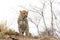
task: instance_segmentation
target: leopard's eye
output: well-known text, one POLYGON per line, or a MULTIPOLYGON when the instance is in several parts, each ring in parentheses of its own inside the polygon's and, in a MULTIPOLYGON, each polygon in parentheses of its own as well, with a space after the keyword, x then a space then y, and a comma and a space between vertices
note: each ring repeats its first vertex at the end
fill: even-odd
POLYGON ((24 12, 23 14, 25 14, 24 12))

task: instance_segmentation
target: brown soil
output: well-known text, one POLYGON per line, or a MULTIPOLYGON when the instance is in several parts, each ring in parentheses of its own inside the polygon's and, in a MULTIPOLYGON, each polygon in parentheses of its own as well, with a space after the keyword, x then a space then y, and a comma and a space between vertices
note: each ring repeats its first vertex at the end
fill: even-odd
POLYGON ((13 35, 4 35, 4 36, 0 38, 0 40, 59 40, 55 37, 51 36, 45 36, 41 38, 33 37, 27 36, 23 37, 25 36, 13 35))

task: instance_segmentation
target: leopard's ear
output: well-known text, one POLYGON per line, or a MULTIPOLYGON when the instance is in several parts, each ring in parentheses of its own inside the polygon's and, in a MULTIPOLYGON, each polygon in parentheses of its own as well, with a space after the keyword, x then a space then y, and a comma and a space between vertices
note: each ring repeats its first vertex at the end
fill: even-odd
POLYGON ((22 11, 19 12, 22 13, 22 11))
POLYGON ((28 13, 30 11, 25 11, 28 13))

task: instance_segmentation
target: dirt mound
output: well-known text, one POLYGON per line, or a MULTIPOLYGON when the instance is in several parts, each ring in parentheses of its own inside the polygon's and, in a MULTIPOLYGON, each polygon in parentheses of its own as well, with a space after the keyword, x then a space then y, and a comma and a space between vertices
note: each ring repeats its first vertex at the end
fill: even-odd
POLYGON ((53 36, 47 36, 47 35, 43 37, 42 36, 41 40, 58 40, 58 38, 53 36))

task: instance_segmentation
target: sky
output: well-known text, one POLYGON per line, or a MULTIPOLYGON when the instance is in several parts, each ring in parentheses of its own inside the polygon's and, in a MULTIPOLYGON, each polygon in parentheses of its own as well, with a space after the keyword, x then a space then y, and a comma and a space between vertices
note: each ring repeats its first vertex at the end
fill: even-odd
MULTIPOLYGON (((50 22, 51 24, 51 18, 50 5, 49 0, 0 0, 0 22, 3 21, 7 21, 7 27, 18 32, 18 26, 17 21, 19 14, 20 9, 21 10, 25 10, 27 9, 23 9, 25 8, 20 7, 20 5, 26 7, 28 9, 32 9, 32 7, 36 7, 35 6, 39 8, 42 8, 43 4, 42 3, 46 2, 44 10, 44 15, 46 24, 48 27, 49 29, 51 25, 50 22)), ((60 19, 59 20, 60 17, 60 13, 59 15, 60 9, 60 5, 59 7, 60 3, 59 4, 60 0, 54 0, 53 5, 53 9, 55 14, 57 15, 59 21, 60 19), (58 3, 57 4, 57 2, 58 2, 58 3)), ((30 21, 28 21, 29 25, 29 32, 33 34, 31 35, 38 35, 37 29, 35 25, 35 24, 30 21)), ((26 10, 29 12, 27 13, 29 13, 28 16, 29 17, 34 21, 37 22, 38 22, 38 20, 36 21, 36 18, 39 19, 38 17, 41 17, 38 13, 30 11, 26 10)), ((39 31, 42 31, 40 32, 44 31, 44 25, 42 17, 41 20, 39 24, 39 31)), ((60 26, 58 22, 57 20, 57 25, 60 26)), ((53 23, 56 24, 56 22, 53 23)), ((39 9, 38 8, 38 10, 39 10, 39 9)), ((56 20, 55 19, 55 21, 56 21, 56 20)), ((54 24, 54 26, 55 26, 55 25, 54 24)))

